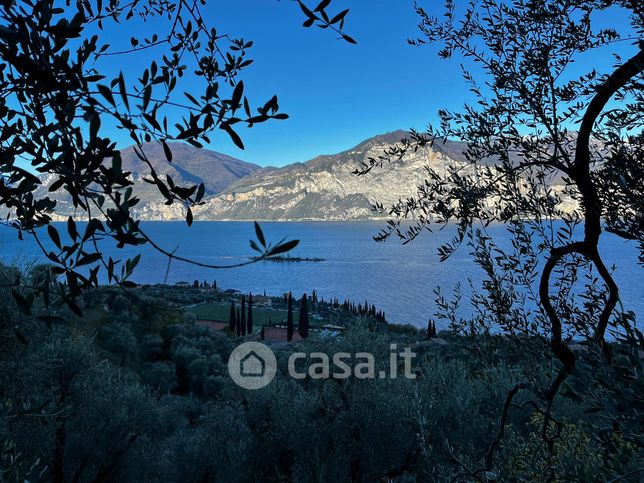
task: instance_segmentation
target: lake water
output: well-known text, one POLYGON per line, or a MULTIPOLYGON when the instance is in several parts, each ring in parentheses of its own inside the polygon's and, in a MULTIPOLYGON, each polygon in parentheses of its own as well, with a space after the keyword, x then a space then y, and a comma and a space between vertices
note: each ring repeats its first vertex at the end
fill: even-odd
MULTIPOLYGON (((323 262, 278 263, 274 262, 261 262, 246 267, 222 270, 205 269, 174 260, 171 265, 167 283, 198 280, 217 281, 219 288, 233 288, 246 292, 280 295, 291 290, 296 296, 316 290, 319 297, 347 299, 362 303, 366 300, 385 312, 390 322, 409 323, 423 328, 435 310, 433 288, 440 284, 448 294, 456 282, 466 283, 468 277, 475 281, 480 280, 480 269, 472 262, 468 247, 463 247, 446 262, 440 263, 435 249, 453 237, 455 227, 448 227, 441 232, 424 234, 410 244, 404 246, 395 240, 377 244, 372 238, 384 224, 380 222, 266 222, 262 224, 267 240, 276 242, 285 237, 301 239, 300 245, 292 252, 292 256, 324 258, 323 262)), ((247 260, 253 253, 247 242, 255 236, 252 222, 197 222, 189 229, 183 222, 147 222, 142 226, 159 244, 171 252, 178 246, 177 254, 211 264, 231 264, 247 260)), ((625 309, 634 310, 640 322, 644 314, 644 288, 643 269, 637 265, 637 245, 606 233, 602 238, 600 249, 608 266, 616 265, 615 275, 625 309)), ((106 244, 105 254, 121 259, 138 251, 143 255, 133 280, 140 283, 163 283, 168 259, 147 246, 122 251, 106 244)), ((16 261, 45 260, 32 240, 18 241, 16 231, 0 226, 0 249, 4 260, 16 261)), ((505 227, 499 225, 488 227, 488 233, 499 240, 506 237, 505 227)), ((61 226, 61 233, 67 231, 61 226)))

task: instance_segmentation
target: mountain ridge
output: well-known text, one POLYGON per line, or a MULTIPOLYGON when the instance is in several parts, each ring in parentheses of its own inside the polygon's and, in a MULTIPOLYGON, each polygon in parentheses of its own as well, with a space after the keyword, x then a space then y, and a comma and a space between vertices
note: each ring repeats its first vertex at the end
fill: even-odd
MULTIPOLYGON (((191 185, 204 183, 206 196, 211 196, 221 192, 232 183, 259 170, 265 169, 255 164, 240 160, 225 154, 203 149, 196 148, 184 143, 168 143, 172 153, 172 162, 167 161, 161 143, 145 143, 141 148, 159 176, 163 178, 170 176, 176 185, 191 185)), ((130 172, 135 194, 140 200, 139 206, 144 207, 159 200, 160 195, 155 185, 146 183, 143 179, 149 171, 147 164, 138 157, 134 151, 134 147, 130 146, 120 151, 123 171, 130 172)), ((48 196, 57 202, 53 219, 64 218, 74 213, 74 209, 70 202, 70 197, 62 190, 49 193, 49 187, 56 178, 53 174, 40 175, 42 185, 35 192, 36 197, 48 196)))
MULTIPOLYGON (((398 130, 373 136, 340 153, 319 155, 303 162, 297 162, 281 167, 263 167, 205 149, 200 149, 181 143, 172 143, 173 163, 166 162, 161 145, 144 145, 144 150, 160 175, 170 175, 176 184, 194 184, 202 182, 207 187, 203 205, 193 208, 194 219, 204 221, 294 221, 315 220, 324 221, 381 219, 385 216, 373 212, 372 205, 377 202, 387 206, 402 198, 414 196, 426 173, 426 167, 445 172, 448 165, 455 162, 467 164, 464 154, 465 143, 450 140, 437 142, 407 154, 400 160, 393 161, 382 169, 375 169, 365 176, 357 176, 352 173, 359 165, 382 154, 384 150, 410 135, 408 131, 398 130)), ((133 213, 142 220, 184 220, 186 208, 179 204, 167 205, 160 199, 155 186, 142 182, 141 172, 148 170, 130 147, 122 151, 124 170, 131 171, 135 184, 135 194, 142 200, 133 213)), ((56 210, 56 218, 68 216, 63 196, 56 210)), ((486 164, 494 164, 494 160, 486 160, 486 164)))

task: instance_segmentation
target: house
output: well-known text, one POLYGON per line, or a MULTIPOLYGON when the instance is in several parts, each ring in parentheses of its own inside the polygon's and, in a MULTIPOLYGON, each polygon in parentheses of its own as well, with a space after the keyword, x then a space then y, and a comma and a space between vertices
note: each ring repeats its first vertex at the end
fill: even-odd
MULTIPOLYGON (((272 308, 272 298, 259 295, 252 295, 252 303, 253 307, 258 308, 272 308)), ((229 299, 238 305, 241 304, 242 296, 240 292, 236 292, 236 298, 229 299)), ((248 303, 249 298, 247 294, 242 294, 245 298, 245 303, 248 303)))
POLYGON ((253 306, 258 307, 272 308, 272 298, 270 297, 259 295, 253 295, 253 306))
MULTIPOLYGON (((287 327, 263 326, 262 329, 260 338, 265 341, 272 342, 288 342, 287 331, 287 327)), ((296 328, 295 327, 292 337, 293 342, 301 341, 303 340, 296 328)))

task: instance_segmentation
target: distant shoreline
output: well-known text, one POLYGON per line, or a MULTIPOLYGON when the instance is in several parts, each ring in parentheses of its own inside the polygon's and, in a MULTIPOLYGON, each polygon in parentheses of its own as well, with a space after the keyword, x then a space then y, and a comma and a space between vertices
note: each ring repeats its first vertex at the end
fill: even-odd
POLYGON ((323 258, 315 257, 308 257, 286 256, 281 256, 277 256, 265 257, 253 257, 250 259, 255 261, 270 262, 280 262, 284 263, 303 262, 320 262, 327 261, 323 258))
MULTIPOLYGON (((365 222, 385 222, 390 218, 384 217, 379 217, 375 218, 345 219, 322 219, 318 218, 298 219, 264 219, 260 218, 252 219, 219 219, 203 220, 195 219, 192 224, 203 223, 221 222, 232 223, 251 223, 255 222, 262 223, 274 222, 279 223, 297 223, 304 222, 327 223, 342 223, 365 222)), ((144 222, 185 223, 185 219, 169 219, 143 218, 138 220, 144 222)), ((67 216, 57 215, 51 221, 58 223, 67 222, 67 216)), ((77 222, 82 222, 82 220, 77 220, 77 222)))
MULTIPOLYGON (((202 220, 194 220, 193 225, 197 224, 214 223, 251 223, 255 222, 262 223, 317 223, 321 224, 330 223, 385 223, 392 218, 381 217, 383 218, 340 219, 263 219, 259 218, 255 219, 224 219, 202 220)), ((184 219, 140 219, 138 220, 145 223, 149 222, 162 223, 181 223, 187 226, 184 219)), ((52 219, 52 223, 67 223, 67 217, 60 216, 52 219)), ((401 225, 409 224, 414 222, 414 220, 402 220, 401 225)), ((489 224, 504 224, 507 222, 494 221, 489 224)), ((86 220, 76 220, 77 223, 86 223, 86 220)), ((449 224, 455 224, 456 220, 447 222, 449 224)), ((438 221, 431 224, 435 226, 439 225, 438 221)), ((563 219, 559 218, 555 221, 560 221, 563 219)))

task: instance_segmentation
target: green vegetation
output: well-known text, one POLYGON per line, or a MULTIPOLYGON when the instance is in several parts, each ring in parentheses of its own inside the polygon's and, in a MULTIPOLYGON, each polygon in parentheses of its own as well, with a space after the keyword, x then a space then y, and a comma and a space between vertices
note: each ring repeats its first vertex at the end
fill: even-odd
MULTIPOLYGON (((279 371, 272 384, 258 391, 241 390, 228 376, 226 362, 236 342, 232 336, 195 325, 195 313, 173 310, 172 302, 146 294, 162 287, 140 288, 132 301, 115 288, 87 293, 79 302, 87 316, 81 319, 68 310, 58 314, 61 319, 44 319, 45 307, 37 306, 40 316, 24 314, 8 289, 0 289, 0 375, 2 382, 0 401, 0 473, 4 481, 211 481, 375 481, 386 478, 396 481, 447 481, 475 468, 485 459, 499 429, 499 417, 508 388, 528 377, 546 381, 553 367, 544 341, 481 335, 466 337, 441 332, 444 345, 424 340, 427 334, 411 328, 393 333, 386 324, 373 325, 342 310, 348 330, 342 336, 327 337, 311 332, 306 342, 274 345, 279 371), (293 350, 327 353, 368 351, 374 355, 377 370, 388 370, 391 343, 401 348, 412 345, 418 355, 412 368, 418 378, 294 380, 286 373, 287 360, 293 350), (13 335, 14 327, 20 327, 20 338, 13 335)), ((541 439, 543 415, 527 394, 520 394, 506 422, 505 436, 494 453, 494 471, 483 478, 489 481, 548 481, 551 471, 556 480, 604 481, 616 478, 636 482, 642 458, 642 415, 636 402, 644 387, 642 372, 629 372, 625 367, 641 367, 637 353, 620 344, 613 344, 614 366, 597 366, 602 355, 590 347, 580 355, 578 369, 553 405, 549 430, 559 432, 551 455, 541 439), (623 400, 627 406, 615 407, 609 400, 623 400), (613 426, 616 421, 629 421, 625 426, 613 426)), ((184 297, 199 296, 195 289, 186 286, 184 297)), ((0 267, 3 273, 20 273, 13 267, 0 267)))
MULTIPOLYGON (((226 304, 214 302, 195 306, 189 309, 199 319, 209 320, 228 321, 230 312, 230 304, 226 304)), ((287 310, 253 307, 252 311, 253 315, 253 324, 256 326, 265 325, 269 325, 269 320, 273 325, 286 323, 287 317, 287 310)), ((314 325, 322 325, 328 322, 326 319, 313 320, 314 325)), ((294 316, 299 319, 299 310, 294 310, 294 316)))

